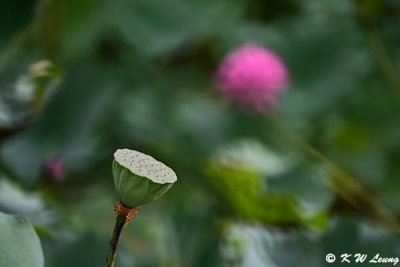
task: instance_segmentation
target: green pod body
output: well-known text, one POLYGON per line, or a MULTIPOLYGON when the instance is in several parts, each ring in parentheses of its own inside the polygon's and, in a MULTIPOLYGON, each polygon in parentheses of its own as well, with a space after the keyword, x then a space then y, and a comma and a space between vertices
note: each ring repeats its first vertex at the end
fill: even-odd
POLYGON ((131 208, 143 205, 157 199, 170 189, 173 184, 176 180, 176 175, 171 169, 151 157, 136 151, 123 149, 117 151, 114 155, 114 159, 112 167, 113 177, 118 199, 126 206, 131 208))

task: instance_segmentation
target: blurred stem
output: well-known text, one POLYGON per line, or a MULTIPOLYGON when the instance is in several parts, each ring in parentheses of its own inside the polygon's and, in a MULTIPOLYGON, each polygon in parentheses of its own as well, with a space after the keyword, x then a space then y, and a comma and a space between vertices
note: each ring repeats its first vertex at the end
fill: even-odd
POLYGON ((109 251, 107 255, 106 263, 105 267, 113 267, 115 262, 116 255, 118 243, 122 232, 123 231, 128 220, 127 216, 119 215, 116 217, 116 221, 114 229, 111 240, 110 245, 109 251))
POLYGON ((387 82, 394 92, 400 104, 400 81, 398 77, 398 73, 391 61, 388 55, 381 38, 378 29, 375 27, 370 27, 368 31, 368 35, 371 46, 373 51, 387 82))
POLYGON ((361 185, 358 181, 345 171, 312 146, 307 143, 299 136, 293 133, 276 119, 271 118, 272 125, 275 126, 282 136, 286 135, 288 139, 306 152, 306 153, 322 162, 330 175, 329 185, 335 193, 336 193, 348 203, 359 211, 361 211, 368 216, 374 221, 385 225, 397 232, 400 232, 400 227, 397 218, 377 199, 361 185))

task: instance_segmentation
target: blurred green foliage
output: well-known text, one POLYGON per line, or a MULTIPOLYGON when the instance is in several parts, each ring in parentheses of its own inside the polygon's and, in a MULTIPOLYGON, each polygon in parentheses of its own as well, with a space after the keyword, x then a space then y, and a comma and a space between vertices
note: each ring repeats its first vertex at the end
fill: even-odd
POLYGON ((340 0, 230 1, 134 0, 97 1, 89 0, 46 0, 14 2, 6 0, 0 2, 0 172, 0 210, 7 213, 23 215, 33 223, 42 243, 45 266, 99 266, 104 262, 114 218, 112 201, 115 197, 111 172, 112 154, 118 148, 130 148, 152 155, 174 169, 179 180, 167 195, 143 209, 124 234, 116 266, 324 266, 326 253, 364 252, 395 256, 399 245, 398 234, 400 158, 400 70, 399 29, 400 3, 396 1, 340 0), (214 73, 218 63, 228 51, 246 42, 257 42, 275 51, 286 64, 290 72, 291 84, 279 101, 278 110, 268 117, 238 108, 225 99, 214 89, 214 73), (64 161, 67 175, 62 182, 42 178, 42 166, 46 159, 57 155, 64 161), (276 127, 276 121, 284 126, 285 134, 276 127))

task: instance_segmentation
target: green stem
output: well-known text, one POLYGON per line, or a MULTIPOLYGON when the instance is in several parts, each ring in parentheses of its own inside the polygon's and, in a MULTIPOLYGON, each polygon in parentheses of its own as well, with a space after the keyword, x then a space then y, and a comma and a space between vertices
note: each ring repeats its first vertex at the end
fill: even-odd
POLYGON ((331 179, 329 184, 334 191, 351 205, 361 211, 367 212, 370 217, 377 222, 385 225, 397 232, 400 232, 400 226, 395 215, 375 197, 368 192, 363 185, 359 183, 356 179, 338 166, 328 158, 312 146, 310 145, 299 136, 293 133, 276 119, 271 120, 273 126, 281 136, 286 136, 286 139, 296 145, 309 155, 317 159, 323 164, 330 175, 331 179), (366 206, 368 210, 364 210, 366 206))
POLYGON ((120 237, 123 230, 127 221, 127 220, 126 216, 118 215, 116 219, 116 221, 110 244, 109 253, 108 251, 105 267, 112 267, 114 266, 117 248, 120 237))

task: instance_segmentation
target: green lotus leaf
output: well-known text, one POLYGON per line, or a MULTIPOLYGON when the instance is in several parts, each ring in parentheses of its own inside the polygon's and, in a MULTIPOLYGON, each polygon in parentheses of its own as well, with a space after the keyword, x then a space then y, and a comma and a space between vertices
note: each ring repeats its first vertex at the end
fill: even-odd
POLYGON ((177 181, 177 177, 173 170, 152 157, 137 151, 126 149, 118 149, 114 154, 114 159, 112 167, 113 177, 118 199, 126 206, 131 207, 135 207, 143 205, 157 199, 170 189, 173 183, 177 181))
POLYGON ((10 215, 0 212, 0 266, 5 267, 9 266, 20 267, 42 267, 44 264, 44 260, 40 241, 31 224, 25 217, 10 215))

